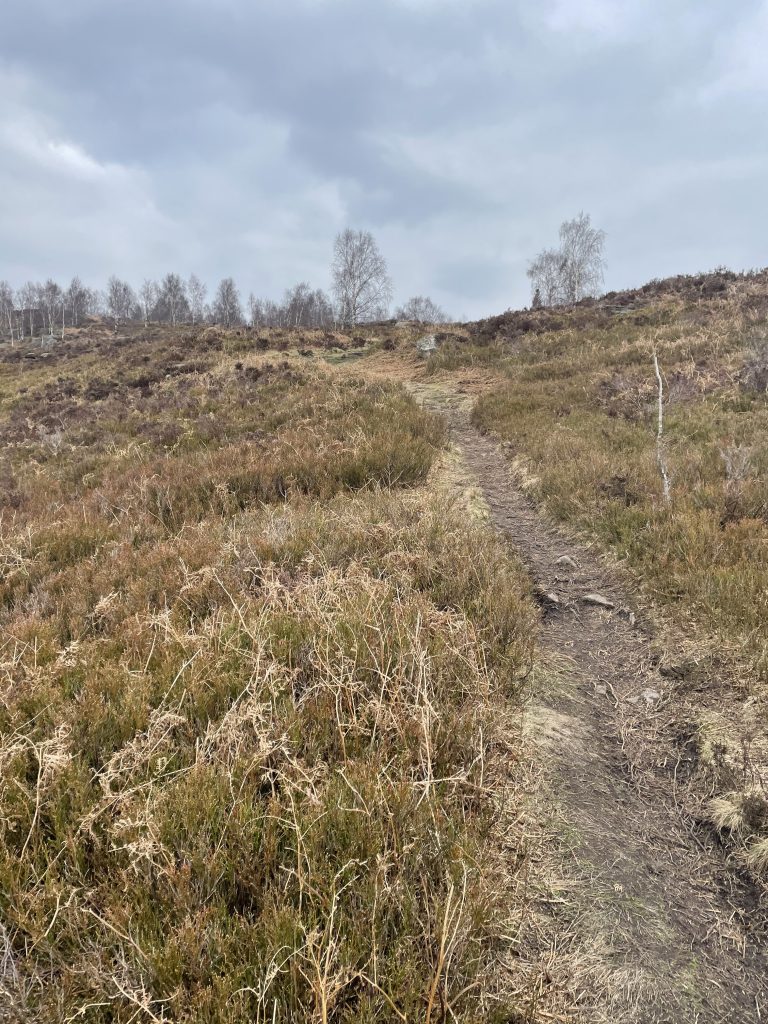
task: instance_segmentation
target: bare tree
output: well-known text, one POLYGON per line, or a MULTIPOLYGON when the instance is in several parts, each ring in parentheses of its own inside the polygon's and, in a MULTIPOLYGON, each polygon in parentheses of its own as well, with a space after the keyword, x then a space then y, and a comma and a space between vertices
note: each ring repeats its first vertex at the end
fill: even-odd
POLYGON ((544 306, 551 306, 561 304, 564 300, 564 295, 562 281, 562 269, 563 260, 562 256, 557 250, 546 249, 541 251, 535 259, 530 262, 527 272, 527 276, 531 279, 534 296, 539 295, 540 304, 544 306))
POLYGON ((195 274, 191 274, 187 282, 187 293, 192 323, 194 325, 202 321, 205 311, 205 300, 207 291, 207 287, 195 274))
POLYGON ((154 281, 150 279, 145 279, 140 287, 138 295, 139 304, 141 309, 145 326, 146 327, 157 305, 159 297, 160 291, 158 284, 154 281))
POLYGON ((312 292, 308 283, 301 282, 286 291, 283 304, 286 326, 306 326, 306 313, 311 301, 312 292))
POLYGON ((53 334, 55 327, 63 315, 63 293, 61 288, 56 282, 49 278, 40 289, 39 295, 49 335, 53 334))
POLYGON ((334 322, 334 312, 332 303, 326 293, 322 289, 317 289, 311 294, 307 308, 307 326, 318 329, 331 327, 334 322))
POLYGON ((243 317, 238 290, 232 278, 225 278, 219 283, 212 307, 212 315, 215 321, 229 328, 237 324, 242 323, 243 317))
POLYGON ((320 329, 332 326, 335 319, 333 306, 327 294, 321 289, 313 289, 304 281, 285 291, 282 303, 277 303, 268 299, 261 299, 250 293, 247 304, 249 324, 253 327, 302 327, 310 329, 320 329))
POLYGON ((64 298, 70 321, 71 326, 75 327, 79 325, 87 312, 89 304, 89 291, 83 284, 79 277, 74 276, 65 294, 64 298))
POLYGON ((333 321, 333 308, 326 294, 320 289, 313 290, 305 281, 286 291, 282 311, 283 322, 289 326, 300 326, 308 328, 319 328, 329 326, 333 321))
POLYGON ((529 264, 527 274, 530 279, 534 296, 538 292, 541 304, 548 306, 574 303, 587 296, 596 294, 603 280, 605 232, 592 227, 589 215, 582 212, 575 218, 562 224, 560 228, 560 248, 542 250, 529 264))
POLYGON ((115 329, 121 321, 129 319, 136 302, 136 298, 130 284, 112 275, 108 282, 106 299, 107 311, 115 318, 115 329))
POLYGON ((99 317, 105 317, 109 315, 109 309, 108 290, 93 289, 91 292, 90 314, 99 317))
POLYGON ((414 296, 403 305, 397 308, 394 315, 397 319, 406 320, 414 320, 429 324, 445 323, 449 319, 443 310, 427 296, 414 296))
POLYGON ((104 293, 92 288, 86 287, 84 290, 84 315, 89 316, 95 316, 99 315, 105 311, 105 298, 104 293))
POLYGON ((36 321, 39 319, 38 298, 39 287, 32 282, 26 282, 19 291, 18 297, 21 313, 21 330, 23 338, 25 328, 24 321, 25 313, 28 321, 30 338, 34 337, 36 321))
POLYGON ((283 306, 272 300, 262 300, 260 310, 261 322, 262 326, 277 327, 285 325, 285 311, 283 306))
POLYGON ((175 327, 180 320, 185 319, 189 313, 189 306, 184 283, 179 275, 174 273, 168 273, 161 283, 156 310, 158 320, 169 321, 175 327))
POLYGON ((4 333, 7 328, 12 346, 15 341, 15 324, 16 318, 15 299, 13 290, 7 281, 0 281, 0 328, 4 333))
POLYGON ((248 319, 249 325, 253 328, 260 326, 264 323, 263 301, 259 299, 251 291, 247 301, 248 319))
POLYGON ((344 325, 353 325, 385 316, 392 292, 392 287, 386 264, 371 233, 347 229, 335 238, 332 268, 333 288, 339 319, 344 325))
POLYGON ((560 228, 560 248, 564 261, 563 269, 565 302, 574 303, 587 296, 596 294, 602 284, 604 263, 603 249, 605 240, 605 232, 591 226, 590 216, 581 212, 576 218, 564 222, 560 228))

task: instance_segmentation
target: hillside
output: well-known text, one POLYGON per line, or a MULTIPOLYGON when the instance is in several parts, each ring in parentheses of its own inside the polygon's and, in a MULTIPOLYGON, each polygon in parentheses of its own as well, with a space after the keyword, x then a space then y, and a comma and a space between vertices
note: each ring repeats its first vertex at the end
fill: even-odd
POLYGON ((426 360, 415 353, 418 325, 378 324, 349 333, 88 326, 48 350, 25 344, 0 350, 0 735, 0 996, 12 1021, 167 1021, 608 1021, 752 1020, 765 999, 765 881, 768 864, 766 685, 768 277, 717 274, 661 282, 566 309, 515 312, 438 332, 439 349, 426 360), (663 456, 671 479, 671 501, 665 502, 657 459, 656 352, 664 378, 663 456))
POLYGON ((663 671, 675 681, 677 708, 669 727, 676 730, 680 761, 700 777, 701 793, 718 797, 701 805, 700 814, 722 829, 738 858, 762 871, 768 862, 765 711, 768 674, 768 401, 768 274, 715 273, 696 277, 679 277, 562 310, 510 313, 469 327, 463 340, 444 345, 427 370, 437 377, 480 365, 494 374, 473 407, 473 423, 506 443, 523 490, 558 519, 575 527, 618 560, 636 586, 655 629, 663 671), (658 458, 658 384, 652 360, 656 352, 663 377, 663 458, 671 479, 671 501, 665 502, 658 458))

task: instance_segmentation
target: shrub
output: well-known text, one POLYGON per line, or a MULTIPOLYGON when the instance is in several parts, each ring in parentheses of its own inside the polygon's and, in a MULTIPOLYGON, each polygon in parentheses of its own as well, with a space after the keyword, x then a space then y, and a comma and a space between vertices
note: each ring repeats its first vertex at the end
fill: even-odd
MULTIPOLYGON (((420 488, 442 443, 442 425, 399 391, 272 367, 251 378, 225 362, 215 371, 159 383, 152 398, 125 388, 66 421, 67 441, 53 456, 33 432, 8 454, 21 498, 14 517, 0 523, 0 623, 8 638, 0 688, 0 1015, 43 1024, 85 1016, 96 1024, 150 1020, 241 1022, 276 1020, 370 1021, 508 1019, 518 1009, 508 965, 508 935, 521 911, 515 875, 500 852, 514 834, 513 819, 487 785, 502 756, 507 780, 513 755, 504 726, 508 700, 529 666, 536 621, 523 573, 501 543, 420 488), (181 431, 170 450, 158 438, 167 420, 181 431)), ((0 428, 23 427, 17 407, 0 428)))

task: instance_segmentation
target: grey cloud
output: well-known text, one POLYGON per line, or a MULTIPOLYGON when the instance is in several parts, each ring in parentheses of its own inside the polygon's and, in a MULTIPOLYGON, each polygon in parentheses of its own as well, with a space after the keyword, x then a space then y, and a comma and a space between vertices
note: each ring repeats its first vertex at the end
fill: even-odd
POLYGON ((400 297, 430 289, 449 308, 477 314, 527 301, 526 258, 553 239, 559 221, 585 207, 609 234, 607 287, 731 260, 750 265, 764 261, 763 163, 768 152, 758 121, 766 85, 752 52, 741 77, 733 66, 748 46, 752 28, 768 25, 765 4, 749 0, 736 15, 716 0, 631 0, 621 5, 595 0, 425 2, 337 0, 116 2, 97 0, 5 0, 0 48, 0 133, 27 131, 37 142, 0 148, 0 277, 159 273, 171 266, 215 277, 233 273, 246 289, 277 290, 302 276, 324 286, 332 234, 350 222, 382 234, 400 297), (62 144, 92 160, 90 185, 64 167, 62 144))
POLYGON ((461 251, 457 251, 450 259, 442 261, 437 265, 435 276, 435 284, 442 294, 454 296, 459 305, 482 300, 489 291, 501 291, 509 284, 505 270, 497 259, 478 257, 462 257, 461 251))

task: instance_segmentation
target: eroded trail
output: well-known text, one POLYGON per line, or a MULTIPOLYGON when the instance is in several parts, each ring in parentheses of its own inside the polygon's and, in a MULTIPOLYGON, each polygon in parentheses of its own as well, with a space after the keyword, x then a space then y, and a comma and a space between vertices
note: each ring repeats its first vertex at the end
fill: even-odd
POLYGON ((651 644, 628 606, 630 602, 606 564, 585 545, 566 536, 546 520, 516 487, 505 452, 471 425, 467 400, 411 383, 418 400, 446 414, 457 450, 485 499, 493 525, 507 536, 528 566, 542 601, 542 656, 552 675, 536 687, 528 718, 528 733, 545 767, 537 803, 537 816, 548 820, 544 857, 550 876, 547 893, 540 893, 534 924, 522 941, 541 969, 532 998, 531 1020, 636 1021, 670 1024, 768 1021, 767 967, 758 895, 731 871, 717 843, 697 831, 677 805, 675 752, 666 749, 655 722, 671 696, 669 683, 654 667, 651 644), (589 593, 606 599, 606 607, 583 600, 589 593))

